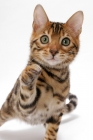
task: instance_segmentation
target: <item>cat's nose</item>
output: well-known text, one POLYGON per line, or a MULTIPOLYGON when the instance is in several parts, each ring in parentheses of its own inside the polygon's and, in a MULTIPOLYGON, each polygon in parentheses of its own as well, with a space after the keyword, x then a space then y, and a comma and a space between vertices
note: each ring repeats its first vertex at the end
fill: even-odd
POLYGON ((58 52, 58 50, 56 49, 50 49, 50 54, 51 52, 52 56, 55 56, 58 52))

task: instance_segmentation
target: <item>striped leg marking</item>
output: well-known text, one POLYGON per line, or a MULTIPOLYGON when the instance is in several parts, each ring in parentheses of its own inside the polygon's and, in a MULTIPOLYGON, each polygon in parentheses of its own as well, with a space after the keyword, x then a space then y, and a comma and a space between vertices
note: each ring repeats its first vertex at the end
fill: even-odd
POLYGON ((40 66, 36 64, 31 64, 33 65, 28 65, 23 71, 20 77, 20 86, 21 84, 20 89, 20 97, 19 106, 21 110, 26 112, 31 113, 35 110, 35 107, 36 103, 40 96, 40 91, 37 87, 36 89, 36 85, 37 79, 38 77, 41 72, 41 68, 40 66))
POLYGON ((61 118, 63 114, 61 112, 60 114, 57 118, 56 120, 54 117, 49 118, 46 123, 46 131, 45 135, 44 140, 56 140, 57 138, 57 134, 58 130, 61 120, 61 118))

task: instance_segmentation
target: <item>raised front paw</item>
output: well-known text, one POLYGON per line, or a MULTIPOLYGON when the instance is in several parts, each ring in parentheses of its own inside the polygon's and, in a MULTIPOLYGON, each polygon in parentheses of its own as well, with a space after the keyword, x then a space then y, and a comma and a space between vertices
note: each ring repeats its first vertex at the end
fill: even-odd
POLYGON ((36 64, 31 64, 33 65, 28 65, 23 71, 21 75, 21 80, 24 84, 29 85, 37 80, 37 79, 41 72, 41 67, 40 66, 36 64))

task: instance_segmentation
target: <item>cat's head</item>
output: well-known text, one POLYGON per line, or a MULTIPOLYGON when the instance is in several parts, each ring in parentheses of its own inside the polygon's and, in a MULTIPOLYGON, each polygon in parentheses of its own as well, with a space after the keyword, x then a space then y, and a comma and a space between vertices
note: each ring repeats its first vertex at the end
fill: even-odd
POLYGON ((30 43, 31 51, 31 59, 33 59, 39 63, 50 67, 58 67, 56 66, 65 64, 68 65, 75 57, 78 52, 79 48, 79 36, 81 32, 82 28, 83 18, 83 12, 81 11, 76 12, 76 13, 69 18, 66 23, 52 22, 50 22, 42 6, 41 5, 37 5, 34 11, 33 31, 32 33, 31 40, 31 45, 30 43))

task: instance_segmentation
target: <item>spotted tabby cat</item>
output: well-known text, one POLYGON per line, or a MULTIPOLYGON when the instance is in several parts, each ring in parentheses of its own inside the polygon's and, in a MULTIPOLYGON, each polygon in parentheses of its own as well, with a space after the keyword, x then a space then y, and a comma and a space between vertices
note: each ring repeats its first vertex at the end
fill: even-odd
POLYGON ((18 118, 28 123, 33 124, 39 124, 43 123, 45 125, 46 131, 45 135, 44 140, 56 140, 57 138, 57 133, 61 120, 62 115, 71 111, 77 106, 77 98, 76 96, 69 93, 70 89, 69 68, 69 64, 73 61, 79 50, 79 36, 81 32, 83 19, 83 12, 81 11, 76 12, 75 14, 71 16, 69 20, 65 23, 54 22, 50 22, 42 6, 41 5, 37 5, 34 11, 33 31, 32 33, 30 45, 31 50, 30 53, 29 60, 27 64, 27 65, 18 78, 12 90, 8 96, 0 111, 0 125, 1 125, 7 121, 14 118, 18 118), (70 103, 66 104, 66 99, 69 98, 69 102, 70 103))

